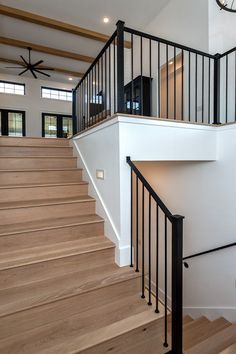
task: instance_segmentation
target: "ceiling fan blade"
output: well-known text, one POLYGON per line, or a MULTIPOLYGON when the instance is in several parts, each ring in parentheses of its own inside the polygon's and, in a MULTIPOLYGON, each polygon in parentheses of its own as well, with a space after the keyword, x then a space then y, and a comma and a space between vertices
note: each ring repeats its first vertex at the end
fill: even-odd
POLYGON ((50 77, 51 75, 45 73, 40 70, 35 69, 33 70, 45 76, 50 77))
POLYGON ((4 67, 6 68, 9 69, 7 68, 12 69, 21 69, 26 67, 22 65, 23 66, 15 67, 4 67))
POLYGON ((52 68, 42 67, 37 68, 41 70, 54 71, 54 69, 52 68))
POLYGON ((26 72, 27 70, 28 72, 28 68, 26 68, 26 69, 22 71, 22 72, 18 74, 20 76, 26 72))
POLYGON ((35 79, 37 79, 37 77, 34 71, 37 71, 35 70, 30 69, 31 72, 35 79))
POLYGON ((21 58, 28 67, 28 64, 26 60, 25 60, 23 56, 20 56, 21 58))
POLYGON ((43 63, 44 61, 43 60, 39 60, 39 61, 32 65, 32 67, 38 66, 39 65, 43 63))

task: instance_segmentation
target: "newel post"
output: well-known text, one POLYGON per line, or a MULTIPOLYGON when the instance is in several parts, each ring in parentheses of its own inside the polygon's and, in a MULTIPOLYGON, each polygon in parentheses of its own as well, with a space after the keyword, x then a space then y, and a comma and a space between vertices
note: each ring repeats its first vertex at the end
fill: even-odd
POLYGON ((119 20, 116 25, 117 27, 117 103, 116 112, 120 113, 124 113, 124 61, 124 27, 125 23, 124 22, 119 20))

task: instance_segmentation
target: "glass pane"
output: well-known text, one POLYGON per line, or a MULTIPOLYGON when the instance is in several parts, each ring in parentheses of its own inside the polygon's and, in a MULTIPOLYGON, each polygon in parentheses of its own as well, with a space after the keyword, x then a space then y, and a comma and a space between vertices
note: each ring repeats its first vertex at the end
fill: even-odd
POLYGON ((64 138, 68 138, 72 136, 72 118, 70 117, 63 117, 63 136, 64 138))
POLYGON ((8 135, 11 136, 23 136, 23 117, 22 113, 10 112, 8 114, 8 135))
POLYGON ((44 127, 45 137, 57 138, 57 117, 55 116, 50 116, 46 115, 45 117, 44 115, 44 127))

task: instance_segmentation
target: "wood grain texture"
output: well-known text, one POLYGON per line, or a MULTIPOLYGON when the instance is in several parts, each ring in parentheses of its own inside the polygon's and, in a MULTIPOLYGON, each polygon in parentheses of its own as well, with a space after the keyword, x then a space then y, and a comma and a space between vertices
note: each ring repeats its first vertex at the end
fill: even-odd
POLYGON ((83 62, 91 63, 93 62, 95 58, 73 52, 69 52, 64 50, 59 49, 45 46, 33 43, 15 39, 1 36, 0 39, 0 44, 16 47, 26 49, 30 47, 33 50, 37 52, 45 53, 50 55, 57 56, 83 62))

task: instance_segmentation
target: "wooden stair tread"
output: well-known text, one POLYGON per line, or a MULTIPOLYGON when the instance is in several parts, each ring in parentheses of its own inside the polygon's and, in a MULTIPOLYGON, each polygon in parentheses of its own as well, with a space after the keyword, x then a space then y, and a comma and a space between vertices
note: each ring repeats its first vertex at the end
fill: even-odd
POLYGON ((10 147, 19 148, 43 148, 41 149, 45 148, 68 149, 74 149, 70 146, 66 145, 52 145, 54 144, 48 145, 50 144, 43 145, 39 145, 35 144, 31 145, 20 145, 10 144, 12 145, 5 144, 7 145, 2 145, 1 148, 5 148, 6 146, 6 148, 10 147))
POLYGON ((41 172, 58 171, 80 171, 83 169, 79 168, 65 168, 59 167, 61 168, 53 168, 31 169, 33 168, 25 169, 20 169, 0 170, 0 173, 6 173, 13 172, 11 173, 18 172, 16 173, 35 172, 41 172))
POLYGON ((115 248, 114 244, 108 239, 104 236, 97 236, 95 237, 90 237, 81 239, 74 241, 67 241, 55 244, 37 247, 22 249, 15 251, 0 253, 0 271, 6 269, 42 262, 70 256, 82 254, 90 252, 94 252, 100 250, 108 248, 115 248))
POLYGON ((25 188, 42 187, 48 187, 61 186, 65 186, 82 185, 88 185, 88 182, 84 181, 79 181, 77 182, 67 182, 61 183, 61 182, 42 184, 29 184, 29 183, 17 185, 8 185, 0 186, 0 190, 2 189, 25 188))
POLYGON ((24 285, 17 287, 0 290, 0 317, 5 316, 20 311, 45 304, 62 299, 69 298, 82 293, 91 291, 95 289, 109 285, 139 276, 129 267, 120 268, 114 264, 107 265, 99 267, 98 268, 95 263, 94 268, 84 271, 72 273, 24 285))
POLYGON ((8 209, 25 208, 29 208, 34 207, 51 205, 64 204, 65 204, 94 201, 94 198, 91 197, 86 195, 87 196, 81 196, 58 198, 43 199, 37 200, 16 201, 10 202, 6 202, 0 203, 0 210, 3 209, 8 209))
POLYGON ((88 224, 92 223, 103 222, 103 219, 97 215, 93 215, 75 216, 71 217, 61 218, 49 219, 45 219, 27 222, 21 223, 15 223, 4 225, 0 227, 0 237, 5 236, 11 234, 18 234, 28 232, 60 228, 66 227, 68 226, 88 224))
POLYGON ((56 156, 50 155, 51 156, 45 155, 25 156, 11 155, 13 156, 0 156, 0 160, 3 159, 43 159, 41 158, 46 159, 72 159, 77 160, 77 157, 73 156, 62 156, 54 155, 56 156))
POLYGON ((236 352, 236 337, 235 339, 235 343, 230 346, 224 350, 219 353, 220 354, 235 354, 236 352))
POLYGON ((208 338, 213 335, 230 326, 232 324, 223 318, 220 318, 216 320, 211 322, 206 319, 205 317, 201 317, 201 318, 192 322, 190 322, 190 325, 186 325, 184 329, 184 346, 185 350, 186 350, 194 346, 208 338), (187 326, 187 331, 186 329, 187 326))
POLYGON ((39 353, 68 353, 75 348, 79 350, 92 346, 110 339, 115 336, 118 336, 141 325, 156 321, 163 315, 157 316, 154 311, 147 307, 146 303, 135 294, 129 297, 125 296, 117 300, 110 299, 107 303, 82 313, 74 315, 68 318, 52 322, 47 325, 35 328, 22 334, 13 336, 4 341, 0 341, 0 348, 5 354, 9 353, 13 354, 39 353))
POLYGON ((186 354, 217 354, 231 345, 235 343, 236 337, 236 325, 230 325, 230 326, 213 335, 207 339, 196 345, 188 350, 186 350, 186 354))

